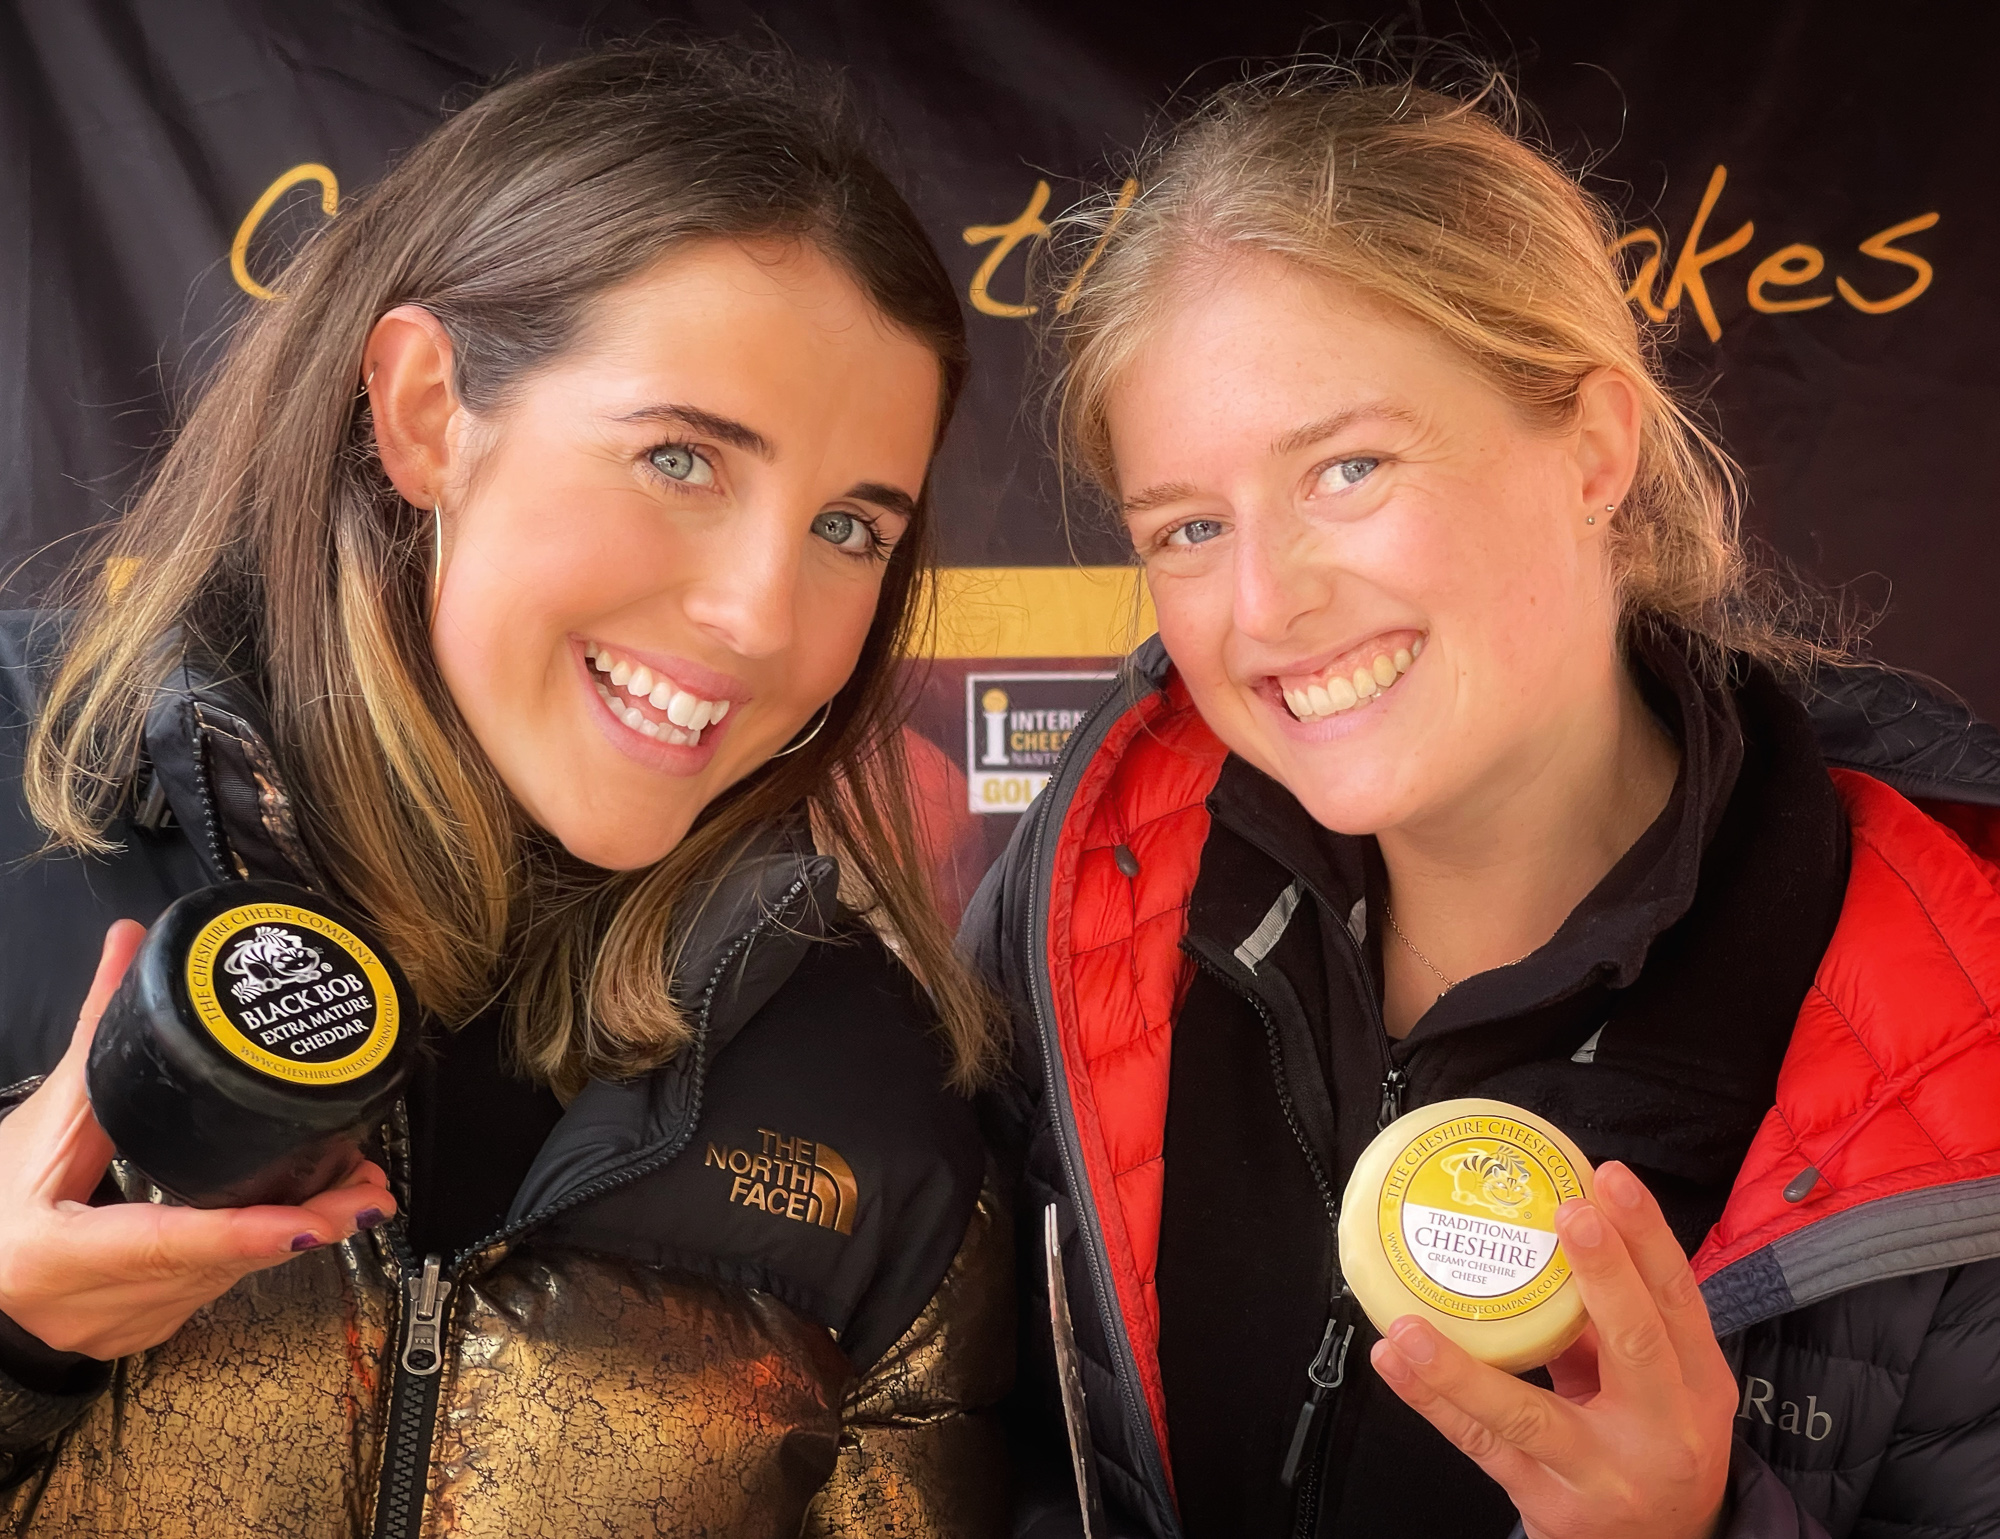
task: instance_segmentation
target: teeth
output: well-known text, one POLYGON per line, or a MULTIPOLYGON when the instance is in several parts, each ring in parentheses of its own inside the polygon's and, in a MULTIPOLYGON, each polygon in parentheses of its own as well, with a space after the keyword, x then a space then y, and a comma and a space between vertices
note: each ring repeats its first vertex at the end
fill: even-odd
POLYGON ((1355 668, 1349 677, 1335 674, 1326 679, 1283 690, 1284 699, 1294 717, 1302 721, 1310 721, 1349 710, 1388 690, 1408 671, 1423 649, 1423 638, 1417 637, 1407 647, 1376 654, 1370 663, 1355 668))
POLYGON ((598 691, 616 717, 631 729, 658 741, 684 746, 698 745, 702 730, 724 718, 732 703, 726 700, 706 700, 676 686, 672 680, 618 655, 610 647, 591 641, 584 644, 584 654, 598 678, 598 691), (668 718, 658 722, 637 708, 642 701, 668 718))

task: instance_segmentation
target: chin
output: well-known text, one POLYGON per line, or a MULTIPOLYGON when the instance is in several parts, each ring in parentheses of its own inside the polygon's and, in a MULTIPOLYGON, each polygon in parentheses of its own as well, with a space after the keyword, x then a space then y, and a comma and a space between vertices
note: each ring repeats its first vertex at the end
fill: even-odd
POLYGON ((1305 773, 1306 766, 1280 763, 1272 777, 1284 785, 1316 823, 1334 833, 1351 836, 1374 835, 1405 820, 1409 811, 1407 790, 1392 783, 1394 777, 1379 775, 1364 769, 1359 773, 1327 774, 1322 766, 1311 766, 1318 773, 1305 773))
POLYGON ((675 849, 687 831, 687 824, 678 824, 668 829, 636 829, 626 826, 605 826, 593 822, 587 825, 570 826, 550 825, 550 830, 569 855, 592 866, 611 871, 639 870, 658 863, 675 849))

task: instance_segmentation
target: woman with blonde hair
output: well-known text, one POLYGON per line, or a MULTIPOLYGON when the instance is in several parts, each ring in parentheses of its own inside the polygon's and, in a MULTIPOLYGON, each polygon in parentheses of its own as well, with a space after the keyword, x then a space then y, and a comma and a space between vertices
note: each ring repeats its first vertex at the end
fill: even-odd
POLYGON ((312 240, 248 320, 76 609, 0 629, 0 809, 0 1511, 17 1534, 301 1536, 988 1533, 1000 1522, 1003 1465, 986 1414, 1011 1374, 1010 1282, 969 1099, 992 1054, 986 1010, 928 899, 897 737, 895 662, 915 624, 930 531, 927 473, 967 370, 957 295, 910 208, 873 164, 836 91, 782 62, 695 46, 598 53, 514 80, 455 115, 312 240), (85 1098, 84 1055, 139 932, 178 893, 244 878, 303 886, 357 913, 407 975, 425 1017, 425 1059, 351 1174, 300 1206, 171 1206, 112 1151, 85 1098))
POLYGON ((1117 506, 1158 609, 1159 631, 1087 724, 969 913, 963 940, 1015 1009, 1019 1083, 1005 1098, 1025 1172, 1023 1217, 1055 1238, 1075 1348, 1028 1354, 1071 1378, 1070 1460, 1053 1458, 1049 1502, 1104 1502, 1113 1533, 1692 1539, 2000 1531, 2000 751, 1992 728, 1779 623, 1741 553, 1730 464, 1668 390, 1613 267, 1609 213, 1514 127, 1502 89, 1450 94, 1305 69, 1215 98, 1143 160, 1132 195, 1079 218, 1057 334, 1065 450, 1117 506), (1412 1314, 1370 1327, 1342 1276, 1335 1236, 1343 1190, 1362 1150, 1399 1113, 1464 1095, 1519 1104, 1564 1128, 1596 1165, 1595 1199, 1564 1205, 1557 1226, 1592 1324, 1542 1375, 1503 1374, 1412 1314))

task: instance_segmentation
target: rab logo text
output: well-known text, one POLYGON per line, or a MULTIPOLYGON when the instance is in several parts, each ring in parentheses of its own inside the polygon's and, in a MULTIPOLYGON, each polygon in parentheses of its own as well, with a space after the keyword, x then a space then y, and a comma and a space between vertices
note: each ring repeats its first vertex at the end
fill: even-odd
POLYGON ((852 1233, 858 1201, 858 1187, 851 1166, 828 1145, 759 1128, 759 1151, 708 1144, 703 1164, 723 1171, 733 1177, 728 1199, 733 1204, 760 1208, 769 1214, 830 1229, 847 1236, 852 1233))

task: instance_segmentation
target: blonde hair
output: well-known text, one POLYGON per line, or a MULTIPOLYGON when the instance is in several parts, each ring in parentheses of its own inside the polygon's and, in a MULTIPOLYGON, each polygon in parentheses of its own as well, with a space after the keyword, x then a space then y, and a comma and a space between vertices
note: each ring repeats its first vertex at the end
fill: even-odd
POLYGON ((1830 654, 1789 627, 1779 587, 1746 560, 1739 533, 1741 486, 1733 462, 1665 382, 1653 340, 1638 325, 1610 250, 1617 229, 1609 208, 1523 135, 1519 105, 1505 79, 1488 69, 1460 95, 1398 81, 1372 84, 1357 67, 1303 64, 1223 90, 1143 153, 1122 193, 1090 200, 1059 223, 1052 244, 1058 302, 1045 308, 1058 362, 1052 402, 1063 459, 1116 496, 1105 417, 1108 394, 1162 315, 1189 294, 1200 275, 1239 252, 1265 252, 1356 289, 1440 335, 1532 424, 1556 430, 1574 421, 1580 382, 1597 369, 1618 370, 1639 393, 1643 422, 1636 477, 1606 532, 1622 618, 1662 617, 1707 643, 1790 664, 1830 654))
POLYGON ((432 511, 404 504, 381 468, 359 365, 372 325, 398 303, 425 305, 452 336, 457 394, 477 414, 502 413, 518 383, 576 342, 595 299, 685 241, 770 234, 810 241, 847 270, 883 313, 938 356, 941 435, 965 375, 966 351, 955 289, 909 207, 869 159, 839 97, 779 61, 690 46, 593 54, 496 89, 444 125, 312 241, 233 337, 228 356, 132 511, 97 552, 31 738, 23 784, 30 809, 56 846, 102 853, 131 794, 148 704, 178 649, 204 652, 261 690, 310 856, 336 889, 368 915, 436 1018, 460 1025, 505 991, 517 1058, 558 1089, 634 1074, 665 1060, 691 1040, 670 972, 674 947, 704 895, 762 827, 802 815, 843 866, 842 896, 866 905, 935 1000, 958 1085, 969 1088, 995 1060, 994 1013, 987 995, 957 964, 929 888, 916 799, 902 750, 897 663, 922 625, 931 518, 927 488, 889 566, 860 660, 811 741, 725 792, 666 859, 639 871, 607 873, 570 858, 523 814, 460 717, 433 660, 426 622, 432 511))

